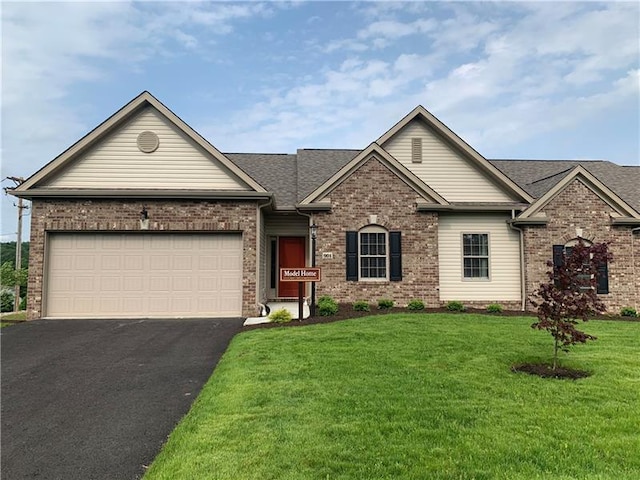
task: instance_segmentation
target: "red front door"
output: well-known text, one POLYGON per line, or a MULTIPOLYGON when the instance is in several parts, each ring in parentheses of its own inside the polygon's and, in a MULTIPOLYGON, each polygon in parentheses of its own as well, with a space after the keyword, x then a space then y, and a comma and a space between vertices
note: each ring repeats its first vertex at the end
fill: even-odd
MULTIPOLYGON (((278 246, 279 258, 279 268, 298 268, 305 267, 305 237, 280 237, 278 246)), ((282 282, 278 281, 278 297, 282 298, 287 297, 298 297, 298 282, 282 282)), ((278 271, 278 279, 279 277, 279 269, 278 271)))

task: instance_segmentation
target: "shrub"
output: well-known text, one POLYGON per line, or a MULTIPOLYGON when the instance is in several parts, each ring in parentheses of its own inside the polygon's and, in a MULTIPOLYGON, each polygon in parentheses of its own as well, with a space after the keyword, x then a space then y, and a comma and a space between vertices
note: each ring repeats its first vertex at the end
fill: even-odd
POLYGON ((338 303, 330 296, 321 296, 318 301, 318 313, 322 316, 328 316, 335 315, 338 311, 338 303))
POLYGON ((623 307, 620 312, 621 316, 626 317, 631 317, 635 318, 638 317, 638 314, 634 307, 623 307))
POLYGON ((12 312, 14 308, 14 294, 7 290, 2 291, 0 299, 1 307, 1 312, 12 312))
POLYGON ((394 301, 390 299, 385 299, 383 298, 378 300, 378 309, 389 309, 393 307, 394 303, 394 301))
POLYGON ((367 301, 361 300, 357 301, 353 304, 353 309, 356 311, 370 312, 370 306, 367 301))
POLYGON ((27 300, 26 294, 21 300, 20 305, 20 310, 26 310, 27 300))
POLYGON ((502 313, 503 309, 502 305, 497 303, 495 303, 488 305, 486 308, 487 312, 492 313, 502 313))
POLYGON ((457 312, 461 312, 465 311, 465 307, 462 302, 458 301, 449 301, 446 306, 446 309, 450 311, 457 312))
POLYGON ((287 309, 283 308, 274 311, 269 315, 269 319, 273 322, 278 323, 289 323, 292 319, 292 315, 287 309))
POLYGON ((416 299, 412 300, 408 303, 407 308, 412 311, 423 310, 425 307, 424 303, 420 300, 419 299, 416 299))

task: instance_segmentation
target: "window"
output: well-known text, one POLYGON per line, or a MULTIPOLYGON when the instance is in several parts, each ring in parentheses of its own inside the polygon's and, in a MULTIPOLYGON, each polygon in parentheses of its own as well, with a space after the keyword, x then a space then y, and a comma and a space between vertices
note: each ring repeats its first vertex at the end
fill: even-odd
POLYGON ((387 279, 387 237, 386 232, 377 232, 361 231, 359 240, 360 250, 360 279, 387 279))
POLYGON ((488 234, 463 233, 463 277, 466 279, 489 279, 489 255, 488 234))
POLYGON ((347 281, 372 280, 381 280, 398 281, 402 280, 401 237, 401 232, 389 232, 380 226, 367 226, 358 232, 354 231, 346 232, 346 277, 347 281))
MULTIPOLYGON (((565 263, 565 259, 571 255, 574 246, 578 243, 577 238, 568 242, 564 245, 554 245, 553 248, 552 256, 554 267, 563 267, 565 263)), ((606 261, 602 264, 596 266, 596 293, 601 294, 609 294, 608 273, 608 265, 606 261)), ((591 287, 591 275, 578 275, 584 286, 579 287, 583 290, 591 287)), ((583 239, 583 243, 588 247, 592 245, 592 243, 583 239)))

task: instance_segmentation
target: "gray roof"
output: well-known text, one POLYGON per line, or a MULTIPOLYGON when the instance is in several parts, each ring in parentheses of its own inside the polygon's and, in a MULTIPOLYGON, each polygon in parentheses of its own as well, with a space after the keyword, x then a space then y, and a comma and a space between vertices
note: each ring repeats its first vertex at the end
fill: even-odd
POLYGON ((297 201, 297 166, 296 155, 288 154, 268 154, 246 153, 225 153, 225 156, 238 166, 269 192, 273 192, 275 197, 276 206, 279 208, 294 207, 297 201))
POLYGON ((580 165, 640 213, 640 166, 622 166, 606 161, 582 160, 488 160, 534 198, 539 198, 564 178, 573 168, 580 165))
MULTIPOLYGON (((362 150, 342 149, 299 149, 296 154, 226 153, 228 158, 266 189, 275 195, 277 208, 291 208, 319 187, 357 155, 362 150)), ((640 166, 621 166, 608 161, 570 160, 526 160, 501 159, 488 161, 534 198, 539 198, 559 182, 574 168, 578 165, 582 166, 636 210, 640 213, 640 166)))
POLYGON ((300 149, 297 151, 298 163, 298 201, 301 201, 317 188, 323 184, 351 160, 360 153, 360 150, 329 150, 307 149, 300 149))
POLYGON ((277 208, 292 208, 314 190, 320 186, 358 154, 361 150, 335 150, 299 149, 296 154, 224 153, 227 157, 267 190, 274 193, 277 208))

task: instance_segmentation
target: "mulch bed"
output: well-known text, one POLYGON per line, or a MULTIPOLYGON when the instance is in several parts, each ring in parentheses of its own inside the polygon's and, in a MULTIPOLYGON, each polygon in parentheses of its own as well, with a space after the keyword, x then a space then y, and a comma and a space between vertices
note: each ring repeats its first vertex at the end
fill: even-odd
POLYGON ((588 377, 590 373, 585 371, 557 366, 555 370, 553 369, 551 365, 543 364, 518 364, 520 365, 515 365, 511 368, 513 372, 521 372, 542 377, 543 378, 570 379, 575 380, 588 377))
MULTIPOLYGON (((264 328, 295 327, 316 324, 321 324, 376 315, 395 314, 415 314, 434 313, 465 314, 469 313, 487 315, 509 317, 536 316, 536 312, 510 311, 506 310, 501 313, 489 313, 484 309, 468 308, 463 312, 452 312, 443 307, 441 308, 425 308, 424 310, 414 311, 405 308, 395 307, 383 310, 373 307, 370 312, 354 311, 352 303, 341 303, 337 314, 325 317, 317 315, 300 321, 294 320, 288 323, 268 323, 243 327, 246 330, 264 328)), ((601 315, 594 318, 594 320, 608 320, 631 321, 640 322, 640 318, 604 315, 601 315)))

